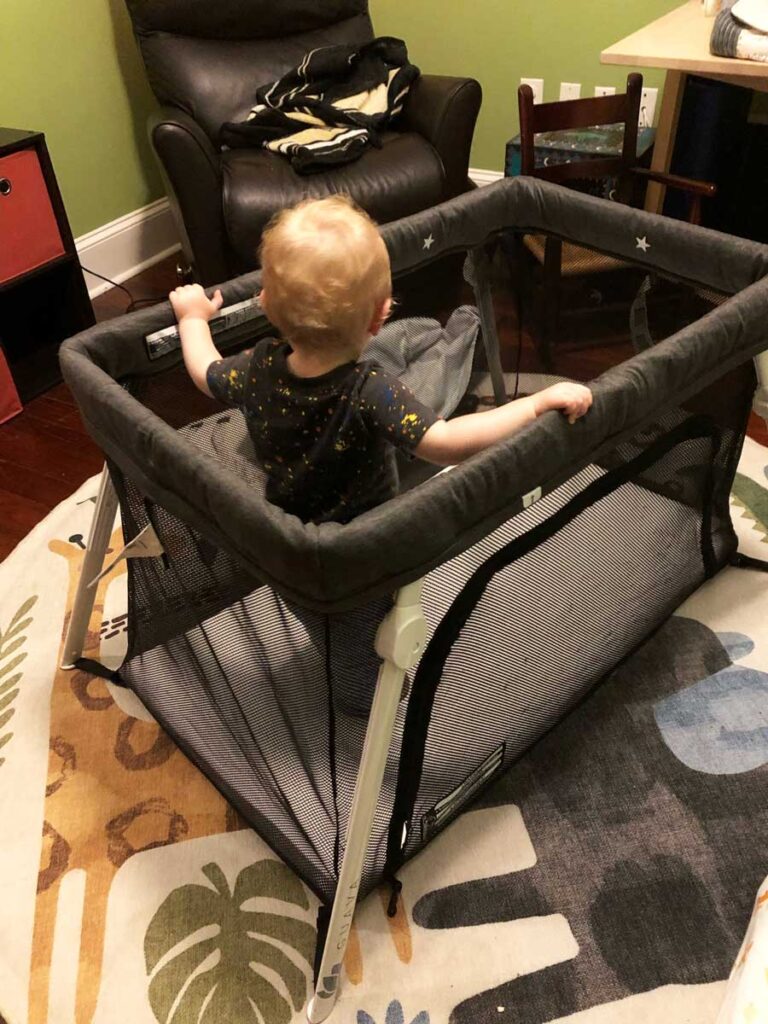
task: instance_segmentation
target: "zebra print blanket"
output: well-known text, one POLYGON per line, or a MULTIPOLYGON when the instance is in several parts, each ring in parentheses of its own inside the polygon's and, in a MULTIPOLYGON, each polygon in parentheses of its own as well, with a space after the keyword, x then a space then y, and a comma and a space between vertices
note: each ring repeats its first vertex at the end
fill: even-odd
POLYGON ((380 145, 379 134, 400 113, 412 83, 419 76, 419 69, 409 63, 406 46, 402 40, 381 36, 358 49, 350 46, 322 47, 309 52, 300 64, 274 83, 260 87, 256 95, 256 103, 245 121, 225 124, 221 132, 221 143, 229 148, 262 146, 288 158, 296 171, 304 174, 356 160, 369 145, 380 145))

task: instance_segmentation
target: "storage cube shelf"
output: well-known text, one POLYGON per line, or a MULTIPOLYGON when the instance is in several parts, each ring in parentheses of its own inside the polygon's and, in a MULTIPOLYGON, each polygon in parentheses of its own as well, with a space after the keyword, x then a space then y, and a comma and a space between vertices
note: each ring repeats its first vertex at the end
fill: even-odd
POLYGON ((8 371, 23 402, 59 382, 58 347, 64 339, 92 325, 95 321, 70 228, 44 139, 41 133, 0 128, 0 347, 7 363, 4 389, 9 390, 8 371))

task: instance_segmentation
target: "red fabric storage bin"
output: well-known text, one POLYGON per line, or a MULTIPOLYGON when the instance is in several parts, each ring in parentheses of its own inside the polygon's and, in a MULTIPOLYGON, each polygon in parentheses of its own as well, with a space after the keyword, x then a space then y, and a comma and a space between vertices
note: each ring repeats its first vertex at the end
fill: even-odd
POLYGON ((0 158, 0 284, 64 255, 65 250, 38 157, 35 149, 25 149, 0 158))
POLYGON ((0 425, 22 411, 22 405, 2 349, 0 349, 0 425))

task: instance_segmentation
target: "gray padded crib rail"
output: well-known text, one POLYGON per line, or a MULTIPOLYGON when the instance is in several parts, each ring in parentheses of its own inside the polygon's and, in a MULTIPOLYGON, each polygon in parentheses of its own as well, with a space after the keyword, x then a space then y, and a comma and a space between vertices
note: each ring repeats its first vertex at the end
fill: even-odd
MULTIPOLYGON (((523 496, 538 486, 545 494, 624 438, 634 434, 666 408, 683 401, 766 348, 768 316, 768 248, 525 178, 507 179, 382 228, 395 274, 413 270, 447 253, 479 248, 504 229, 546 232, 733 297, 690 326, 604 374, 593 384, 594 406, 588 415, 571 427, 558 413, 549 413, 507 440, 347 524, 305 524, 272 505, 226 468, 199 451, 135 399, 118 382, 127 378, 157 373, 179 361, 178 352, 151 362, 143 346, 143 337, 174 322, 168 304, 94 327, 64 343, 61 350, 62 370, 93 438, 142 492, 227 551, 256 578, 302 606, 319 611, 344 611, 398 588, 464 550, 521 509, 523 496)), ((225 306, 248 299, 260 286, 258 272, 222 285, 225 306)))

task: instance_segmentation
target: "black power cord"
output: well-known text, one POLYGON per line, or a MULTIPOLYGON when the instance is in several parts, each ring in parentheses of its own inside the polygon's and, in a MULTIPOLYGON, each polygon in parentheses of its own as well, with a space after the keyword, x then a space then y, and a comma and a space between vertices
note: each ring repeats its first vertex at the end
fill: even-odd
POLYGON ((129 304, 126 308, 125 313, 131 313, 142 306, 155 304, 166 299, 167 295, 137 299, 128 288, 99 273, 95 272, 88 268, 80 264, 82 270, 87 273, 103 281, 120 290, 126 294, 129 300, 129 304))

